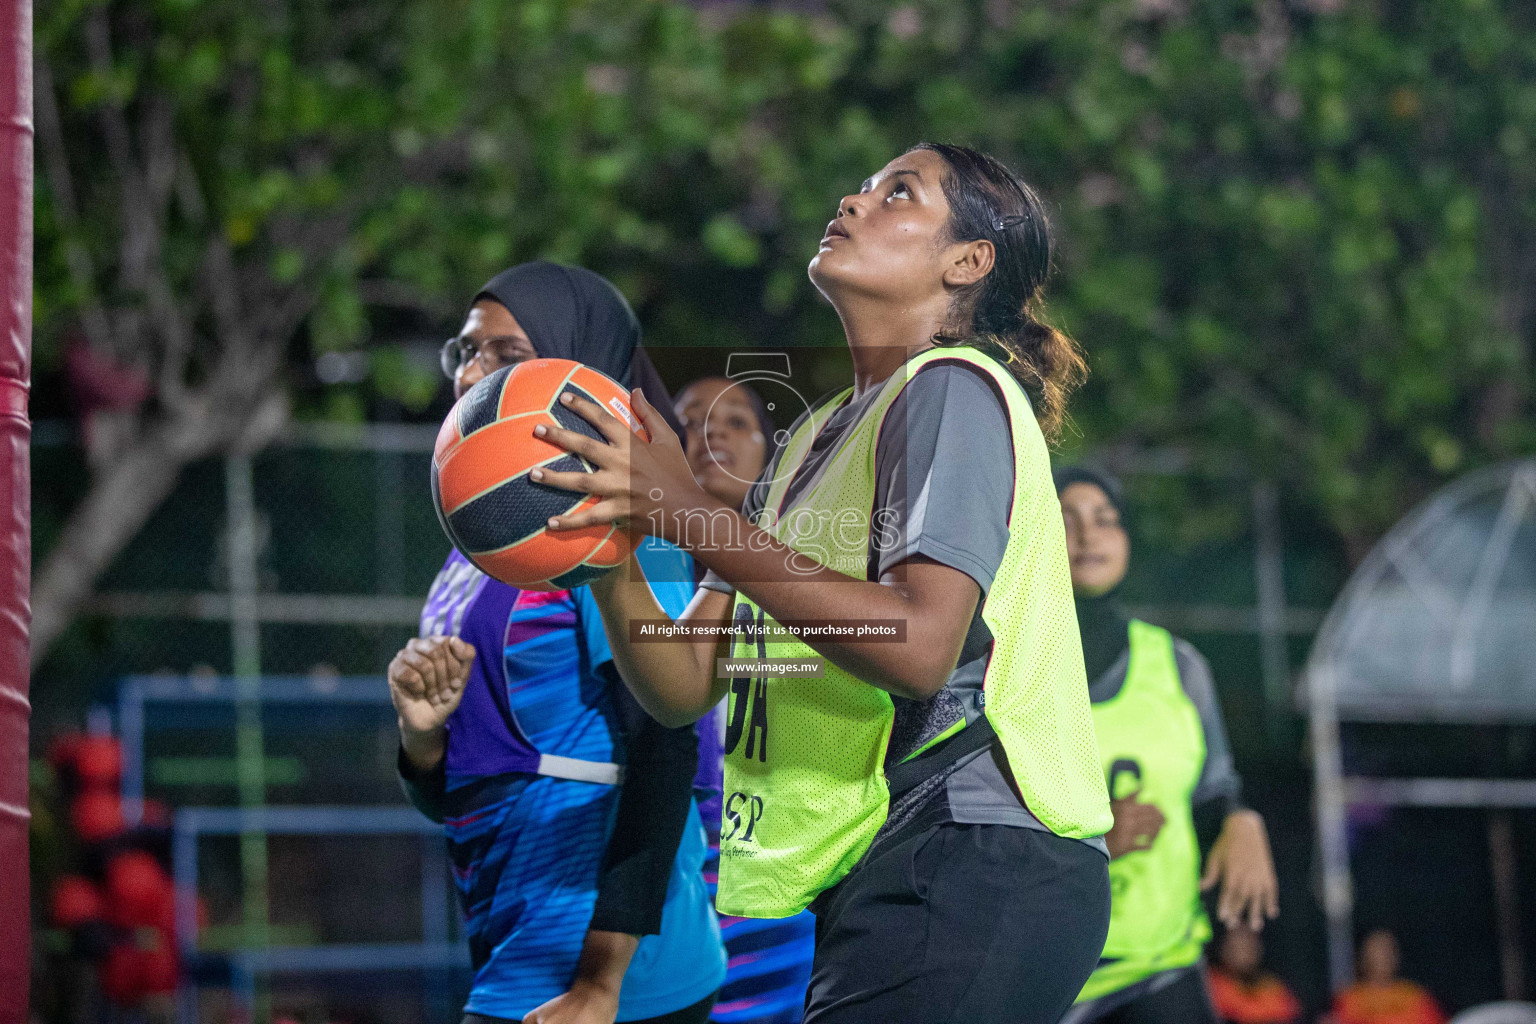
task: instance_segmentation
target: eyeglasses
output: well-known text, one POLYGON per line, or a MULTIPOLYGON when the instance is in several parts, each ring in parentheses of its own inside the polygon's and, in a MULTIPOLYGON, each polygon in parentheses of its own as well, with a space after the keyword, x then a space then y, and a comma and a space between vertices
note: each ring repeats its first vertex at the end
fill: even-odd
POLYGON ((454 379, 471 361, 478 361, 483 372, 488 375, 503 367, 519 361, 518 355, 514 348, 515 340, 507 338, 494 338, 482 343, 463 337, 456 337, 446 340, 440 351, 440 368, 449 379, 454 379))

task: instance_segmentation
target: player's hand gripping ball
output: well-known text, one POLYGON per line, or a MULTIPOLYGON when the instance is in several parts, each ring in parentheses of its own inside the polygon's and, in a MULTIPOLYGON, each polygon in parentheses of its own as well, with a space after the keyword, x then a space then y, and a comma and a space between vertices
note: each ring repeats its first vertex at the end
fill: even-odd
POLYGON ((455 547, 487 575, 522 589, 552 591, 582 586, 623 562, 636 546, 633 537, 612 524, 555 532, 545 529, 549 517, 575 513, 598 503, 600 497, 535 483, 527 475, 538 466, 557 472, 593 471, 589 462, 533 434, 536 425, 550 424, 606 441, 585 418, 559 404, 559 396, 568 391, 604 407, 645 440, 650 436, 631 411, 626 389, 603 373, 571 360, 533 359, 504 368, 480 380, 455 404, 442 426, 435 445, 431 477, 434 500, 442 526, 455 547))

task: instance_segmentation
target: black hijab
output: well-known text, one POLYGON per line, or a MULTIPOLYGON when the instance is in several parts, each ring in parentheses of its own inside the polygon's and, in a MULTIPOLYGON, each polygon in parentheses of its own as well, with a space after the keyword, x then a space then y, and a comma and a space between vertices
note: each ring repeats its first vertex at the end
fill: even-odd
POLYGON ((540 357, 574 360, 589 365, 630 388, 639 388, 681 440, 685 436, 672 409, 672 399, 642 347, 639 322, 626 300, 610 282, 592 271, 541 260, 518 265, 498 274, 483 286, 475 298, 489 297, 504 306, 520 324, 540 357))
MULTIPOLYGON (((1076 611, 1083 642, 1085 667, 1088 681, 1092 685, 1112 667, 1128 646, 1129 617, 1118 597, 1120 583, 1105 593, 1094 597, 1075 596, 1076 611)), ((1122 526, 1126 528, 1127 516, 1123 488, 1117 478, 1102 470, 1085 465, 1058 468, 1053 475, 1058 496, 1073 483, 1086 483, 1098 487, 1120 515, 1122 526)))
POLYGON ((1069 486, 1075 483, 1089 483, 1099 488, 1104 494, 1119 516, 1123 526, 1128 524, 1128 513, 1124 497, 1123 486, 1116 477, 1106 471, 1089 464, 1081 464, 1056 468, 1052 474, 1058 496, 1069 486))

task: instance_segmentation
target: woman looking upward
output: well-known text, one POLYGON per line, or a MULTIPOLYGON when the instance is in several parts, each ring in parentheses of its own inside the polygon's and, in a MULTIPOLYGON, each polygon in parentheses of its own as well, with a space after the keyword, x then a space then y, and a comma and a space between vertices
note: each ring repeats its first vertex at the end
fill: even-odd
POLYGON ((817 914, 817 943, 805 1019, 816 1024, 952 1021, 1054 1024, 1075 998, 1101 952, 1110 906, 1104 833, 1111 821, 1090 713, 1063 531, 1046 445, 1084 368, 1075 344, 1045 323, 1041 306, 1052 243, 1043 205, 1032 189, 996 159, 963 147, 924 144, 898 156, 840 202, 808 272, 840 317, 853 362, 853 383, 803 416, 747 498, 743 516, 696 485, 677 438, 638 392, 632 398, 653 439, 641 442, 595 405, 571 403, 603 431, 607 444, 554 428, 543 434, 598 466, 593 474, 542 473, 546 483, 603 496, 585 513, 553 520, 556 530, 619 520, 682 544, 711 574, 678 621, 695 635, 659 643, 632 642, 631 622, 666 618, 633 564, 592 584, 621 674, 641 703, 666 725, 696 720, 729 693, 718 909, 733 916, 786 917, 808 906, 817 914), (780 665, 717 678, 716 659, 781 658, 780 665), (718 528, 683 530, 701 512, 718 528))

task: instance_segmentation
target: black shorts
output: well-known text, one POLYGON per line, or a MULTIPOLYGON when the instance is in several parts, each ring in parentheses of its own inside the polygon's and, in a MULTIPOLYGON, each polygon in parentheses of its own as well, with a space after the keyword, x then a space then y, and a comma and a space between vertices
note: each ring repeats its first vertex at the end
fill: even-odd
POLYGON ((1025 827, 944 823, 899 830, 876 843, 843 881, 817 899, 816 947, 804 1022, 815 1024, 1055 1024, 1072 1003, 1098 961, 1108 929, 1110 896, 1106 856, 1083 843, 1025 827))

